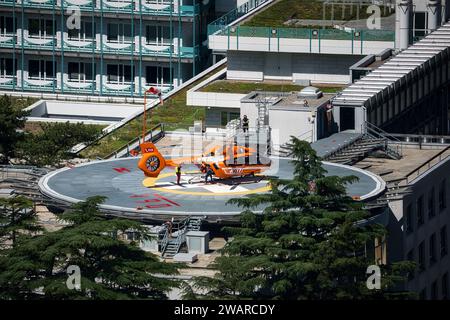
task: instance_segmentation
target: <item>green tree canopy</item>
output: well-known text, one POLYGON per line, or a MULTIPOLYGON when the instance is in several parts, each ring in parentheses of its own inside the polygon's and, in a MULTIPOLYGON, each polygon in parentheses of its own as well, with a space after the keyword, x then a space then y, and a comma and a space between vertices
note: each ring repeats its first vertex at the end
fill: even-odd
POLYGON ((98 126, 86 125, 79 123, 74 124, 68 122, 64 123, 45 123, 39 124, 43 132, 39 133, 27 134, 25 139, 19 145, 18 155, 32 165, 41 166, 49 165, 54 166, 58 165, 63 160, 69 159, 74 156, 70 151, 72 147, 80 143, 88 144, 94 141, 100 135, 101 130, 98 126))
POLYGON ((366 285, 367 275, 367 266, 375 264, 375 258, 365 252, 374 252, 373 247, 374 240, 386 236, 386 230, 382 226, 375 224, 361 224, 368 216, 361 203, 354 200, 346 194, 346 184, 354 182, 356 177, 325 176, 325 171, 319 158, 309 144, 293 137, 291 146, 294 157, 294 167, 293 178, 289 180, 274 179, 270 181, 273 190, 266 194, 255 194, 245 198, 230 200, 246 209, 242 214, 240 227, 225 228, 234 238, 222 249, 222 255, 215 260, 215 267, 219 271, 214 278, 198 278, 195 286, 207 291, 204 297, 210 298, 255 299, 267 298, 274 299, 350 299, 383 298, 394 296, 388 291, 395 285, 404 280, 404 275, 414 267, 408 262, 404 262, 380 266, 382 271, 382 290, 369 290, 366 285), (259 205, 266 205, 263 214, 255 214, 250 210, 259 205))
POLYGON ((177 274, 177 265, 160 262, 157 257, 140 249, 136 243, 127 243, 116 236, 128 230, 139 232, 143 238, 148 238, 146 229, 138 222, 117 218, 107 218, 98 210, 98 205, 105 200, 101 197, 93 197, 73 206, 71 210, 60 217, 69 224, 60 230, 46 233, 21 241, 12 249, 0 252, 0 299, 166 299, 166 292, 179 284, 173 280, 159 276, 177 274), (66 283, 68 276, 67 271, 70 266, 79 266, 81 276, 81 290, 69 289, 66 283))
POLYGON ((9 247, 10 245, 15 246, 18 236, 28 236, 33 233, 41 231, 41 228, 36 223, 36 218, 32 201, 27 198, 22 196, 0 199, 0 248, 9 247))
POLYGON ((14 151, 18 143, 23 139, 24 135, 21 131, 25 124, 26 119, 24 118, 30 113, 19 108, 14 107, 10 96, 4 95, 0 97, 0 163, 8 163, 10 158, 14 156, 14 151))

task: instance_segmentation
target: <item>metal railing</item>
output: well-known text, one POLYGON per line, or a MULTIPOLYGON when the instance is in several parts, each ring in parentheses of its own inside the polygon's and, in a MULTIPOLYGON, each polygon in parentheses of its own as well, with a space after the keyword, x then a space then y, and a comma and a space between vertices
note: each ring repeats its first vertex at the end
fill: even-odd
POLYGON ((375 125, 367 121, 365 121, 362 128, 362 132, 371 136, 378 139, 385 139, 387 144, 387 148, 391 150, 388 151, 394 152, 400 157, 402 157, 403 153, 403 144, 401 140, 389 133, 388 133, 375 125))
MULTIPOLYGON (((107 155, 104 159, 118 158, 122 155, 119 154, 125 150, 127 151, 121 156, 129 156, 132 150, 137 150, 141 142, 141 138, 142 137, 138 136, 125 144, 118 149, 111 153, 107 155)), ((165 136, 164 125, 161 123, 148 130, 145 136, 145 141, 149 141, 154 142, 165 136)))
POLYGON ((405 177, 395 181, 394 185, 400 187, 408 184, 412 181, 417 178, 421 175, 430 170, 443 161, 450 157, 450 146, 448 146, 437 154, 431 158, 426 162, 418 167, 409 172, 405 177))
POLYGON ((217 19, 212 22, 208 25, 208 35, 215 33, 219 31, 223 31, 226 27, 226 26, 235 21, 249 12, 272 0, 249 0, 249 1, 234 9, 217 19))

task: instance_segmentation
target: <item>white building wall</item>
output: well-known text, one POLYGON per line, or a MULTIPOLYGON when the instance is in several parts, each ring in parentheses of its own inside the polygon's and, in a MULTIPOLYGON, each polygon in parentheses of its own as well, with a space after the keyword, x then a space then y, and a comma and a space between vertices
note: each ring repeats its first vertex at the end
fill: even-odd
POLYGON ((269 109, 269 125, 272 131, 272 137, 278 137, 278 141, 272 140, 274 150, 279 150, 279 146, 289 142, 292 136, 308 139, 307 141, 311 141, 311 137, 315 127, 315 121, 310 121, 314 118, 312 116, 315 112, 304 110, 293 111, 286 109, 280 109, 269 109))
POLYGON ((290 81, 305 80, 309 80, 313 82, 332 83, 347 84, 350 80, 349 71, 349 67, 362 58, 362 56, 356 55, 307 54, 299 53, 295 54, 289 53, 268 53, 258 52, 228 51, 228 64, 227 79, 234 80, 249 80, 253 81, 272 80, 286 80, 290 81))

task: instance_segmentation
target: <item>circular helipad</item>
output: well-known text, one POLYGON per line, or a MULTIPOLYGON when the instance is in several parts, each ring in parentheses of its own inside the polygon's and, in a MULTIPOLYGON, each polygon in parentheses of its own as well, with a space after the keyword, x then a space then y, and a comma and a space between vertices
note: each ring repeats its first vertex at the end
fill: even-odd
MULTIPOLYGON (((52 198, 69 204, 78 202, 92 196, 98 195, 108 197, 101 208, 114 214, 129 217, 154 220, 165 219, 169 216, 201 215, 212 221, 219 219, 231 218, 241 213, 242 208, 226 203, 230 199, 244 196, 251 194, 268 192, 270 190, 265 176, 258 176, 250 178, 238 178, 221 181, 217 180, 212 183, 206 183, 195 165, 183 165, 182 170, 181 185, 177 185, 174 168, 165 168, 157 178, 145 178, 143 174, 137 167, 138 158, 124 158, 111 160, 90 162, 71 168, 64 168, 50 173, 42 178, 39 183, 41 192, 52 198)), ((324 166, 327 171, 327 175, 336 175, 341 176, 354 175, 358 177, 359 181, 346 187, 349 195, 358 197, 362 200, 376 196, 385 189, 385 184, 381 178, 369 172, 357 168, 324 162, 324 166)), ((292 179, 293 166, 288 158, 272 158, 272 166, 264 175, 292 179)), ((260 213, 263 207, 253 210, 260 213)))

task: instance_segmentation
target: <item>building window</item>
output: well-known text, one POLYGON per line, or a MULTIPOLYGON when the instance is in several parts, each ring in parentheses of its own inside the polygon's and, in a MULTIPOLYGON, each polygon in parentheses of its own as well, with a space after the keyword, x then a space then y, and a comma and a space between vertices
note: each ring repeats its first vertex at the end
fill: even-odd
POLYGON ((447 253, 447 230, 446 226, 445 226, 441 228, 440 233, 440 249, 441 257, 444 257, 447 253))
POLYGON ((36 60, 29 60, 29 66, 28 70, 29 72, 28 77, 31 79, 36 79, 40 80, 53 79, 55 78, 55 70, 54 65, 52 61, 36 60))
POLYGON ((434 186, 430 191, 428 195, 428 218, 431 219, 435 216, 435 214, 434 199, 435 193, 434 186))
POLYGON ((7 58, 0 58, 0 77, 4 78, 11 77, 16 76, 17 60, 15 62, 13 59, 7 58))
POLYGON ((14 34, 16 31, 16 27, 14 23, 13 24, 13 19, 12 17, 0 16, 0 35, 1 35, 5 36, 14 34))
POLYGON ((438 286, 437 281, 434 281, 431 286, 430 295, 431 300, 437 300, 438 298, 438 286))
POLYGON ((164 26, 156 25, 158 26, 147 25, 146 28, 146 40, 147 44, 158 45, 167 45, 171 44, 172 40, 172 37, 170 33, 170 29, 168 26, 164 26))
POLYGON ((70 81, 79 82, 91 81, 94 80, 95 70, 95 64, 90 63, 78 62, 69 62, 68 65, 68 77, 70 81))
POLYGON ((146 84, 160 87, 168 85, 170 86, 171 84, 170 73, 170 68, 154 66, 147 66, 146 69, 146 84))
POLYGON ((131 83, 133 79, 132 74, 134 74, 134 71, 130 65, 118 64, 108 64, 107 67, 107 78, 109 83, 114 83, 118 84, 131 83))
POLYGON ((448 298, 448 273, 445 273, 442 277, 441 282, 442 298, 443 300, 447 300, 448 298))
POLYGON ((419 227, 423 225, 424 223, 424 218, 423 201, 423 196, 420 196, 417 201, 416 206, 417 204, 417 226, 419 227))
POLYGON ((436 247, 436 234, 433 233, 430 238, 429 241, 429 254, 430 266, 434 264, 437 260, 436 247))
POLYGON ((425 270, 426 269, 425 258, 425 242, 423 241, 419 244, 418 251, 418 263, 419 271, 421 272, 425 270))
POLYGON ((80 29, 74 28, 76 29, 69 29, 68 32, 68 38, 71 40, 80 41, 91 40, 94 38, 95 34, 95 23, 93 27, 93 25, 91 21, 81 21, 80 24, 80 29))
POLYGON ((441 183, 439 189, 439 207, 440 211, 444 210, 446 207, 446 180, 444 179, 441 183))
POLYGON ((40 19, 29 19, 29 23, 28 27, 29 35, 30 37, 43 38, 53 37, 54 35, 53 21, 52 20, 40 19))
POLYGON ((131 29, 131 24, 119 23, 108 23, 107 26, 107 39, 109 42, 126 43, 131 43, 133 42, 131 29))
POLYGON ((413 232, 413 217, 412 206, 410 203, 407 207, 406 218, 406 231, 409 233, 413 232))

